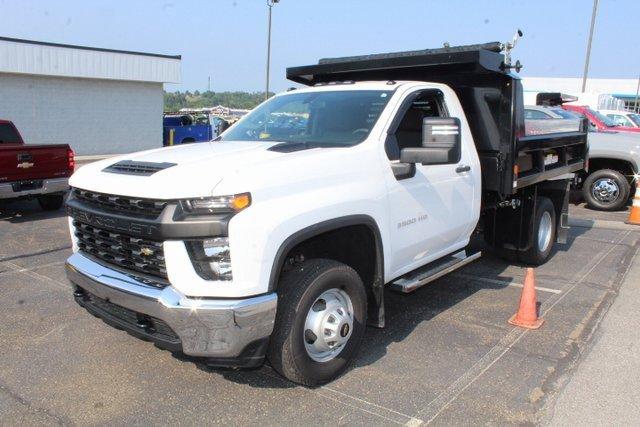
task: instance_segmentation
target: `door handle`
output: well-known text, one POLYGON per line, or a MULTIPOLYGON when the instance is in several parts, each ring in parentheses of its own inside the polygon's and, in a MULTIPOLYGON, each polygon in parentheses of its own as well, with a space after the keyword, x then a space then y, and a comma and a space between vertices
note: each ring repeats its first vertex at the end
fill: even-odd
POLYGON ((471 170, 471 167, 468 165, 460 165, 455 169, 456 173, 460 173, 467 172, 471 170))

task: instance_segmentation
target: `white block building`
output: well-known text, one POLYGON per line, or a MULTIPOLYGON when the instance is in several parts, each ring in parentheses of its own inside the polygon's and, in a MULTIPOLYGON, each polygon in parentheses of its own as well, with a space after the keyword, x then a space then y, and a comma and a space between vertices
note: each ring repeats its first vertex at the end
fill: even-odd
POLYGON ((181 57, 22 40, 0 37, 0 118, 13 121, 27 143, 40 144, 69 143, 79 156, 126 153, 162 146, 163 83, 180 83, 181 75, 181 57))

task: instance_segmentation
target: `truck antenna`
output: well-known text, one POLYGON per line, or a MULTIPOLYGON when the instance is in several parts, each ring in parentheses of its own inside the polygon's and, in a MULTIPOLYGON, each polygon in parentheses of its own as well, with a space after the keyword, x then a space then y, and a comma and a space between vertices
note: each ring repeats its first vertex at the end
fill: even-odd
POLYGON ((515 47, 520 38, 523 36, 523 32, 519 29, 517 29, 516 33, 511 41, 505 43, 501 43, 501 48, 505 54, 505 60, 502 66, 502 70, 507 70, 513 68, 516 72, 520 72, 522 66, 519 60, 512 66, 511 52, 515 47))

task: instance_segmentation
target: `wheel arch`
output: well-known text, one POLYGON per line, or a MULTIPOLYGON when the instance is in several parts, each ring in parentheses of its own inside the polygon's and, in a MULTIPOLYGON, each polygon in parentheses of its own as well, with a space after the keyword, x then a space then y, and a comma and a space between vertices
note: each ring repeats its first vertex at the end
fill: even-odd
MULTIPOLYGON (((359 227, 367 230, 373 241, 373 270, 369 281, 363 278, 368 297, 368 324, 378 327, 383 327, 385 322, 383 294, 384 282, 384 256, 382 240, 378 225, 374 218, 368 215, 350 215, 320 222, 301 229, 290 235, 279 247, 274 258, 269 278, 269 292, 276 291, 278 282, 287 261, 297 248, 302 248, 316 240, 333 233, 346 232, 352 232, 359 227)), ((329 256, 329 258, 344 262, 344 260, 329 256)), ((350 265, 359 272, 357 266, 350 265)))
POLYGON ((597 157, 589 158, 589 169, 587 176, 594 172, 604 169, 611 169, 622 173, 629 181, 633 175, 638 172, 631 161, 627 159, 619 158, 597 157))

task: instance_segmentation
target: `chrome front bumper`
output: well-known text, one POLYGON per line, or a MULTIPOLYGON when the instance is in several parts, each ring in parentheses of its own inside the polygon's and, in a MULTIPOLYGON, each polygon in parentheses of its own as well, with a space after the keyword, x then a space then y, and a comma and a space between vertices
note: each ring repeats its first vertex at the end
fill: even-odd
POLYGON ((34 189, 20 191, 16 192, 13 187, 14 182, 0 184, 0 199, 6 199, 17 198, 34 195, 38 195, 61 192, 67 191, 69 189, 68 178, 57 178, 53 179, 44 179, 42 187, 34 189))
MULTIPOLYGON (((80 253, 75 253, 67 260, 66 267, 67 277, 73 284, 79 299, 84 291, 108 303, 128 309, 140 315, 145 315, 164 321, 179 338, 182 352, 188 355, 216 359, 220 359, 221 363, 211 363, 228 366, 236 366, 232 359, 240 357, 262 361, 267 340, 273 329, 277 303, 276 293, 244 299, 198 299, 186 297, 170 286, 160 288, 132 276, 106 267, 84 256, 80 253), (261 343, 258 350, 255 350, 255 343, 261 343)), ((245 360, 237 362, 238 366, 251 365, 245 360)), ((101 318, 100 313, 89 310, 101 318)), ((129 329, 135 330, 136 325, 129 329)))

